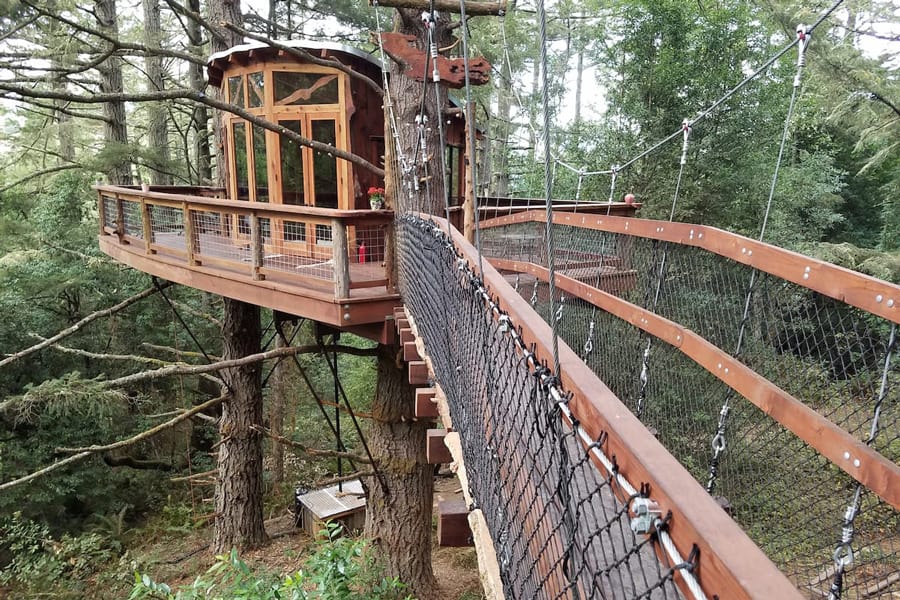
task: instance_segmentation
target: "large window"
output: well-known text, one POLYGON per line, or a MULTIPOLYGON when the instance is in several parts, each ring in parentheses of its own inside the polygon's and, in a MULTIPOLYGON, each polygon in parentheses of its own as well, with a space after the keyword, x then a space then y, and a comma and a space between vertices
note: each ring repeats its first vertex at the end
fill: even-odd
MULTIPOLYGON (((330 153, 314 150, 282 134, 251 124, 236 115, 226 115, 230 140, 229 161, 231 172, 229 185, 233 199, 338 209, 349 208, 352 201, 350 186, 350 166, 330 153)), ((251 113, 267 119, 302 137, 343 149, 349 148, 346 109, 344 102, 346 76, 333 70, 312 65, 290 67, 275 64, 240 67, 225 80, 229 101, 251 113)), ((332 233, 330 225, 293 219, 272 219, 270 230, 273 242, 315 245, 331 245, 332 233)), ((238 223, 236 229, 243 233, 247 224, 238 223)))

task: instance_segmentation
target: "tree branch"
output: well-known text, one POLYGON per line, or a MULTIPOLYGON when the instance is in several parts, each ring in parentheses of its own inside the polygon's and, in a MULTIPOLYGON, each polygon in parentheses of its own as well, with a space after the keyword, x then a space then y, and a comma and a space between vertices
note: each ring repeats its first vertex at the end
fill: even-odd
POLYGON ((335 156, 367 170, 380 177, 386 176, 384 170, 355 154, 302 136, 281 125, 274 123, 228 103, 211 97, 202 92, 185 88, 137 93, 101 93, 85 96, 50 90, 37 90, 5 81, 0 81, 0 90, 4 90, 25 98, 37 98, 65 100, 71 102, 88 104, 119 101, 128 102, 157 101, 184 98, 236 115, 249 122, 284 136, 304 146, 335 156))
POLYGON ((303 444, 276 434, 265 428, 254 425, 250 428, 282 444, 297 450, 311 457, 318 458, 336 458, 347 459, 356 462, 367 464, 373 464, 366 456, 362 456, 349 452, 345 452, 330 450, 325 450, 310 448, 303 444))
POLYGON ((250 31, 231 23, 222 21, 221 25, 250 39, 262 42, 297 58, 317 65, 331 67, 339 70, 354 78, 359 79, 383 98, 384 92, 380 85, 362 73, 356 71, 337 60, 320 58, 301 48, 293 47, 268 38, 250 31))
MULTIPOLYGON (((61 171, 82 168, 82 166, 77 164, 71 164, 69 165, 61 165, 53 167, 31 174, 16 181, 1 188, 0 189, 0 194, 34 179, 42 177, 49 174, 61 171)), ((0 366, 2 366, 3 362, 0 362, 0 366)))
POLYGON ((57 453, 65 453, 76 452, 72 456, 65 458, 37 471, 23 477, 0 484, 0 493, 17 486, 34 480, 67 465, 76 463, 94 454, 101 452, 106 452, 129 446, 153 436, 174 426, 198 413, 213 407, 224 401, 228 395, 223 395, 203 403, 168 421, 125 440, 102 446, 91 446, 83 448, 56 448, 57 453))
MULTIPOLYGON (((151 287, 111 307, 89 314, 74 325, 41 342, 14 354, 9 355, 0 362, 0 368, 12 363, 49 346, 77 332, 86 325, 98 319, 112 315, 143 299, 156 293, 159 288, 151 287)), ((172 285, 172 282, 163 282, 159 289, 163 289, 172 285)))

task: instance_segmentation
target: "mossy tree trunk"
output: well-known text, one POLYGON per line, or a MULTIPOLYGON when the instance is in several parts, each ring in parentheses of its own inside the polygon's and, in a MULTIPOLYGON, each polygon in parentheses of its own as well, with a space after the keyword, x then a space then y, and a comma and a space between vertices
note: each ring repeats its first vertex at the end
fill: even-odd
MULTIPOLYGON (((224 402, 220 425, 221 440, 218 450, 218 476, 215 495, 214 552, 219 553, 235 548, 245 549, 259 546, 267 540, 263 516, 263 435, 252 427, 263 427, 263 401, 261 385, 261 363, 255 363, 221 371, 231 396, 224 402)), ((223 336, 223 355, 226 360, 239 358, 259 352, 261 343, 260 310, 257 306, 224 297, 223 336)))
POLYGON ((378 464, 384 485, 373 476, 367 482, 369 496, 365 532, 385 560, 388 575, 397 577, 408 585, 412 594, 422 600, 428 600, 437 596, 436 585, 431 565, 432 526, 433 467, 428 464, 425 452, 428 423, 414 420, 415 389, 409 385, 406 367, 398 368, 396 347, 381 345, 377 360, 377 386, 372 411, 374 417, 368 439, 373 456, 378 464))

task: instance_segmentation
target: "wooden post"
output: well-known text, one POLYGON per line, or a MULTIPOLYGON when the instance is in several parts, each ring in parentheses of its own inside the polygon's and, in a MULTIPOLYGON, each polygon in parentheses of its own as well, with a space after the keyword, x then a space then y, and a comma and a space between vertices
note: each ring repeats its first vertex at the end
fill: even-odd
POLYGON ((474 137, 470 133, 470 127, 474 127, 474 104, 470 102, 466 106, 465 129, 466 148, 465 171, 465 189, 464 212, 464 233, 465 239, 471 243, 475 243, 475 185, 474 178, 475 150, 474 145, 469 142, 474 137))
POLYGON ((249 217, 250 225, 250 234, 251 240, 250 244, 252 276, 253 280, 261 280, 265 277, 259 272, 263 264, 263 238, 260 226, 260 219, 255 213, 251 213, 249 217))
POLYGON ((387 281, 386 289, 388 293, 396 291, 397 287, 397 271, 395 257, 395 240, 393 223, 389 223, 384 226, 385 251, 384 258, 384 268, 387 281))
POLYGON ((199 241, 196 237, 189 207, 188 202, 182 202, 182 208, 183 222, 185 237, 185 248, 186 248, 188 264, 194 266, 200 264, 195 255, 199 252, 199 241))
POLYGON ((342 221, 338 219, 332 219, 332 229, 334 286, 336 298, 345 298, 349 297, 350 291, 350 270, 346 227, 342 221))
POLYGON ((101 236, 106 234, 105 229, 107 218, 106 209, 102 190, 98 190, 98 198, 99 202, 98 206, 99 222, 99 233, 101 236))
POLYGON ((155 252, 152 248, 153 236, 151 215, 150 206, 146 203, 146 198, 142 197, 141 202, 142 227, 146 254, 152 254, 155 252))
POLYGON ((116 202, 117 219, 116 222, 116 232, 120 243, 124 243, 125 231, 124 206, 123 201, 117 193, 115 196, 116 202))

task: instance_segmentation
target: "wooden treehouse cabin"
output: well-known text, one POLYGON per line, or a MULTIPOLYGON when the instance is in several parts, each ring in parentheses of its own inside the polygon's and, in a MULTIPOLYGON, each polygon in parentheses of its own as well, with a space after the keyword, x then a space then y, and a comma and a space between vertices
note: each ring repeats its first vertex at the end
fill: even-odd
MULTIPOLYGON (((313 149, 232 113, 223 113, 225 188, 171 186, 135 187, 99 185, 100 249, 116 260, 147 273, 196 288, 311 319, 376 340, 388 341, 394 333, 385 323, 401 300, 390 278, 389 260, 393 217, 391 210, 372 210, 367 190, 384 184, 374 173, 328 153, 313 149)), ((383 165, 385 138, 382 98, 366 83, 336 68, 301 59, 296 54, 251 42, 211 56, 208 65, 210 83, 220 87, 226 100, 241 109, 309 139, 358 155, 374 165, 383 165)), ((448 191, 457 227, 462 229, 461 187, 465 177, 465 124, 458 109, 449 121, 445 157, 451 187, 448 191)), ((283 42, 318 58, 337 61, 377 82, 381 81, 381 63, 361 50, 333 42, 283 42)), ((482 218, 527 209, 521 200, 489 199, 482 218)))

